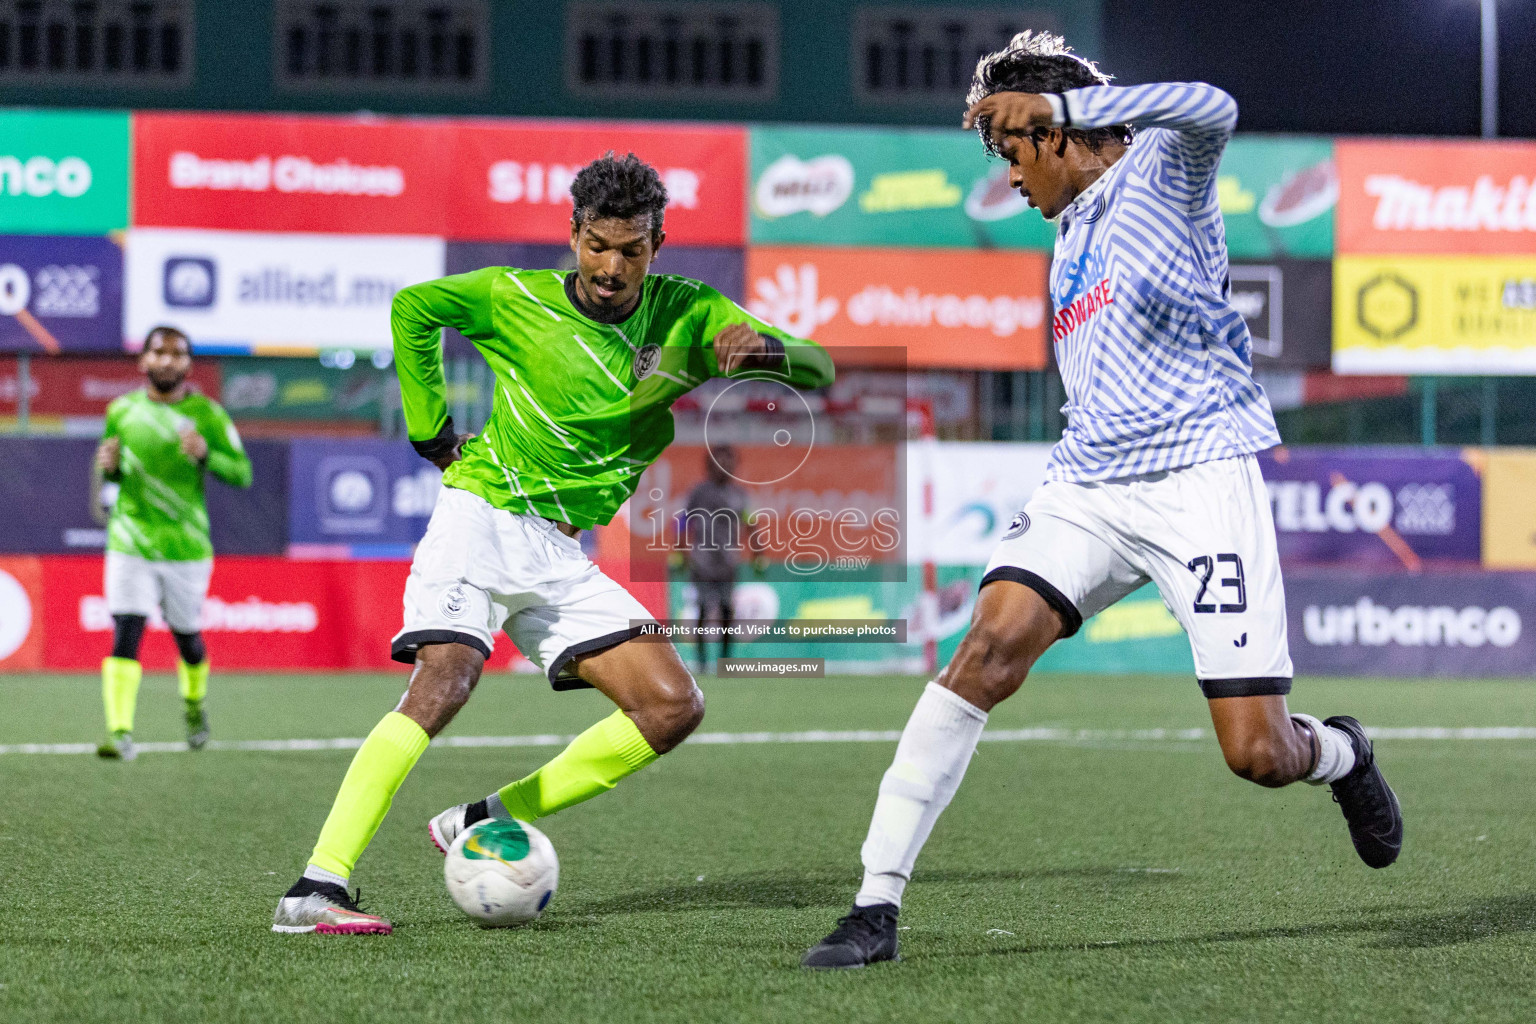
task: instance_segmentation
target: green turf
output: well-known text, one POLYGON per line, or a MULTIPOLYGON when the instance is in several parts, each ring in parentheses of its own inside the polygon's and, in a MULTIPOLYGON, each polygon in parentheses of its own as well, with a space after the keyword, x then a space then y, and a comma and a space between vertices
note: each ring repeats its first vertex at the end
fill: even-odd
MULTIPOLYGON (((447 804, 477 796, 535 766, 551 749, 432 749, 406 785, 356 876, 368 904, 397 921, 393 937, 276 936, 267 931, 274 902, 302 867, 350 752, 147 754, 129 766, 76 755, 0 755, 0 1021, 721 1021, 1531 1021, 1536 1011, 1536 741, 1393 741, 1379 749, 1407 812, 1407 848, 1399 865, 1374 873, 1357 862, 1326 789, 1263 790, 1230 776, 1210 738, 1196 742, 986 743, 924 854, 903 913, 903 962, 845 974, 807 974, 795 964, 849 903, 875 787, 892 744, 687 745, 607 795, 543 823, 562 856, 561 889, 542 922, 521 931, 477 930, 448 902, 424 821, 447 804)), ((394 701, 404 677, 214 676, 211 706, 217 739, 362 736, 394 701)), ((709 731, 899 728, 922 684, 909 678, 707 682, 709 731)), ((1301 680, 1291 705, 1322 716, 1346 711, 1379 726, 1536 725, 1536 684, 1301 680)), ((1108 729, 1207 726, 1204 703, 1188 679, 1041 677, 992 717, 993 728, 1047 725, 1108 729)), ((101 726, 95 678, 0 676, 0 743, 94 741, 101 726)), ((534 678, 489 678, 451 732, 481 736, 576 731, 608 710, 595 693, 552 694, 534 678)), ((174 681, 154 676, 140 699, 140 739, 179 737, 174 681)))

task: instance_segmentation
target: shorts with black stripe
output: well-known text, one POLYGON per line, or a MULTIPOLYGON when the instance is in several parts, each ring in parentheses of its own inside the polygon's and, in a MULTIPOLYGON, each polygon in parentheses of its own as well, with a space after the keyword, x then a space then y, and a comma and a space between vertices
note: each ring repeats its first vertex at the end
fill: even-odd
POLYGON ((1254 456, 1245 456, 1106 482, 1081 483, 1053 481, 1044 484, 1012 522, 988 563, 982 586, 1004 579, 1033 588, 1063 618, 1063 637, 1076 633, 1083 623, 1149 582, 1155 582, 1166 605, 1190 638, 1197 676, 1208 698, 1288 693, 1293 670, 1289 653, 1284 592, 1268 495, 1254 456))

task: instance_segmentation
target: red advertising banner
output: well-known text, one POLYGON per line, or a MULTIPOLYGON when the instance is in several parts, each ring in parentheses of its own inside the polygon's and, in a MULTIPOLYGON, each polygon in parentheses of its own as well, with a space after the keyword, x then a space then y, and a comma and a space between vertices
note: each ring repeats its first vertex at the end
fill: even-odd
MULTIPOLYGON (((214 669, 273 669, 384 668, 390 666, 389 644, 401 621, 400 599, 410 566, 403 562, 303 562, 277 558, 217 557, 209 597, 204 609, 203 628, 214 669)), ((43 583, 41 626, 45 643, 43 665, 47 669, 92 670, 110 649, 112 622, 103 597, 101 557, 56 556, 41 558, 43 583)), ((163 624, 150 625, 141 658, 151 671, 174 668, 175 647, 163 624)))
POLYGON ((390 119, 146 112, 133 115, 133 186, 132 223, 137 226, 335 233, 441 235, 443 231, 443 193, 448 186, 454 129, 447 123, 390 119))
POLYGON ((1029 251, 952 251, 932 249, 869 249, 804 247, 753 247, 747 259, 747 308, 755 315, 797 335, 812 338, 828 347, 905 348, 908 366, 977 369, 1042 369, 1046 364, 1047 256, 1029 251))
POLYGON ((663 126, 642 124, 573 122, 482 122, 457 124, 456 158, 442 162, 453 174, 445 189, 448 238, 471 241, 564 242, 570 237, 570 185, 578 169, 611 150, 620 155, 631 152, 658 168, 670 196, 665 231, 674 244, 699 246, 742 245, 746 234, 746 131, 738 128, 663 126))
MULTIPOLYGON (((116 359, 32 359, 29 364, 30 390, 29 414, 33 416, 103 416, 108 403, 116 397, 145 386, 145 379, 132 356, 116 359)), ((17 415, 20 384, 16 358, 0 359, 0 417, 17 415)), ((189 380, 204 394, 216 400, 220 398, 221 375, 218 363, 212 359, 195 359, 189 380)))
POLYGON ((1379 255, 1405 253, 1479 254, 1488 253, 1536 253, 1536 143, 1464 141, 1342 140, 1335 145, 1341 192, 1336 211, 1336 247, 1339 252, 1379 255))
POLYGON ((40 622, 42 615, 42 574, 41 561, 38 557, 21 556, 17 557, 0 557, 0 672, 37 670, 43 666, 43 633, 40 622))
MULTIPOLYGON (((410 566, 406 561, 307 561, 273 557, 217 556, 202 625, 214 670, 249 670, 404 669, 389 658, 390 641, 401 625, 403 590, 410 566)), ((112 624, 103 595, 103 558, 99 556, 0 557, 0 671, 51 670, 94 671, 111 648, 112 624)), ((151 621, 140 658, 152 672, 174 669, 177 651, 163 623, 151 621)), ((499 635, 489 666, 499 670, 528 665, 505 635, 499 635)), ((659 619, 666 616, 664 587, 634 588, 659 619)), ((604 568, 624 583, 623 566, 608 565, 604 568)))

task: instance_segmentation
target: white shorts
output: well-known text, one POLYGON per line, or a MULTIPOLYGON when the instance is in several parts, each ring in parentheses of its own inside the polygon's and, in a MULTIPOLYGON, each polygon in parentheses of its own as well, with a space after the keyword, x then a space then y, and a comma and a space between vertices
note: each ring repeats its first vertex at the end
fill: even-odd
POLYGON ((189 634, 198 632, 204 602, 208 591, 212 568, 212 559, 189 561, 150 561, 137 556, 109 550, 106 554, 104 588, 109 614, 140 615, 150 619, 161 613, 166 624, 174 633, 189 634))
POLYGON ((1198 678, 1207 698, 1289 693, 1293 669, 1288 649, 1285 600, 1269 500, 1256 458, 1250 455, 1113 481, 1094 483, 1047 482, 1014 520, 992 556, 981 584, 1007 579, 1034 588, 1064 619, 1063 637, 1075 633, 1084 621, 1152 580, 1190 639, 1198 678))
POLYGON ((496 632, 503 628, 518 650, 546 672, 555 690, 588 687, 572 672, 574 658, 629 640, 654 618, 639 601, 603 573, 583 554, 580 544, 543 518, 497 509, 478 496, 457 488, 441 489, 426 532, 416 551, 404 595, 404 627, 392 642, 392 658, 410 664, 423 644, 462 642, 489 657, 496 632))

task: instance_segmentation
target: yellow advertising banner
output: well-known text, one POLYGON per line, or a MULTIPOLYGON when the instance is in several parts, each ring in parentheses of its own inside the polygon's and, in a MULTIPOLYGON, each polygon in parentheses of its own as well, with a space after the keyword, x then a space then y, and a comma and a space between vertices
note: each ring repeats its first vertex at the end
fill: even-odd
POLYGON ((1353 256, 1340 254, 1334 261, 1334 293, 1333 370, 1342 374, 1536 374, 1536 255, 1515 257, 1479 256, 1353 256))
POLYGON ((1484 453, 1483 480, 1483 564, 1488 569, 1536 569, 1536 450, 1489 449, 1484 453))

